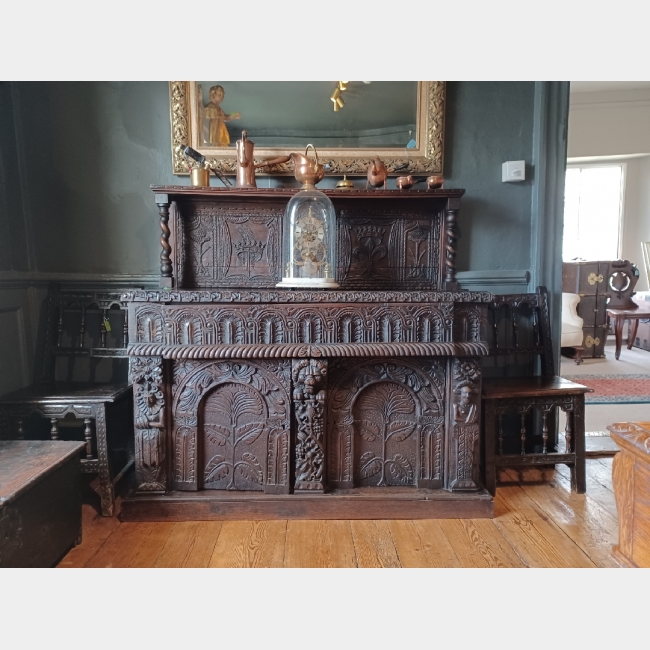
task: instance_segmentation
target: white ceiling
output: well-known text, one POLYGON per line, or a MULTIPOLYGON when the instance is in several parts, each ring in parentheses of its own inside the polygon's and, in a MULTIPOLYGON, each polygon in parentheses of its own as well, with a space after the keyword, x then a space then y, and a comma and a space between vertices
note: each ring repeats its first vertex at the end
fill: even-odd
POLYGON ((570 81, 570 93, 576 93, 619 90, 650 89, 650 81, 570 81))

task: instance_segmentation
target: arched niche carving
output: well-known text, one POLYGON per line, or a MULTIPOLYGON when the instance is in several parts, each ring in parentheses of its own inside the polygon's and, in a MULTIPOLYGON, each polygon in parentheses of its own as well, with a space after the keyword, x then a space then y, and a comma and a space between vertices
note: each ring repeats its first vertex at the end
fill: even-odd
POLYGON ((290 405, 288 389, 290 378, 290 365, 286 361, 232 362, 205 362, 187 361, 179 364, 179 381, 175 385, 173 404, 174 485, 176 489, 185 490, 210 489, 263 490, 268 493, 289 493, 289 469, 290 405))
POLYGON ((391 360, 384 362, 371 361, 344 368, 341 373, 333 372, 328 419, 328 435, 330 443, 328 466, 330 483, 333 487, 348 488, 375 485, 415 485, 419 487, 441 487, 444 479, 445 365, 442 360, 431 360, 420 365, 402 360, 391 360))

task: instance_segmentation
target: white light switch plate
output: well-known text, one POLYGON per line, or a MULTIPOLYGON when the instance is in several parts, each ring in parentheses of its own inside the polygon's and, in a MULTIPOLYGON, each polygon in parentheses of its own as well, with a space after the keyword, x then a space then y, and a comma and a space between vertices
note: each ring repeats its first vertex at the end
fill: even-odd
POLYGON ((525 161, 521 160, 522 161, 507 161, 502 164, 502 182, 516 182, 525 180, 525 161))

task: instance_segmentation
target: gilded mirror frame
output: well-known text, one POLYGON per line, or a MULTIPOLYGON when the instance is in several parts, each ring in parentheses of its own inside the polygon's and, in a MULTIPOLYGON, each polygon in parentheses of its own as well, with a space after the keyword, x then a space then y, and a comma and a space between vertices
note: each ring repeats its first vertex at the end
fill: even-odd
MULTIPOLYGON (((427 174, 443 174, 444 121, 445 105, 445 82, 441 81, 418 81, 416 148, 408 149, 408 157, 404 148, 330 149, 319 149, 319 160, 326 165, 328 175, 366 175, 369 164, 375 158, 380 157, 390 170, 408 163, 408 167, 394 173, 427 174)), ((182 151, 187 144, 205 156, 208 167, 229 175, 236 173, 236 153, 234 147, 215 152, 214 148, 206 148, 199 145, 197 82, 181 81, 169 81, 171 122, 173 173, 177 175, 189 175, 189 165, 182 151)), ((291 152, 289 148, 255 148, 255 162, 291 152)), ((280 164, 269 167, 266 175, 293 175, 292 164, 280 164)))

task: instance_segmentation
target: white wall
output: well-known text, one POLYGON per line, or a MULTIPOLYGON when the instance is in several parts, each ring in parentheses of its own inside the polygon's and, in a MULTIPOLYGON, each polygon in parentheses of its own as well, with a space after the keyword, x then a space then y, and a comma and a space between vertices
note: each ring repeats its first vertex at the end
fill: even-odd
POLYGON ((571 93, 568 133, 568 158, 596 156, 620 156, 632 154, 650 154, 650 89, 600 92, 571 93))
POLYGON ((650 89, 571 93, 568 129, 568 163, 591 162, 625 162, 627 166, 621 244, 621 257, 637 264, 640 271, 640 278, 636 288, 640 292, 649 288, 643 263, 640 242, 650 241, 650 89))

